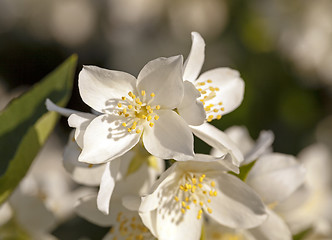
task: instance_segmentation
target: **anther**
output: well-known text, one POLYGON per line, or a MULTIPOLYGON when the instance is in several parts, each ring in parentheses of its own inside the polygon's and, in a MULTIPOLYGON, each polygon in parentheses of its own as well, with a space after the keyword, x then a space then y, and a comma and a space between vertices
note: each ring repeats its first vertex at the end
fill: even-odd
POLYGON ((160 105, 157 105, 156 108, 158 111, 160 109, 160 105))
POLYGON ((156 114, 154 117, 155 120, 158 120, 159 118, 158 114, 157 116, 156 114))
POLYGON ((117 104, 120 109, 122 105, 121 103, 120 103, 117 104))
POLYGON ((142 97, 143 96, 147 95, 146 94, 146 93, 143 89, 141 92, 142 97))
POLYGON ((154 126, 154 123, 152 122, 150 122, 149 126, 152 127, 154 126))
POLYGON ((126 123, 122 123, 123 127, 126 127, 128 125, 126 123))
POLYGON ((156 94, 152 93, 150 95, 152 98, 156 96, 154 95, 156 94))

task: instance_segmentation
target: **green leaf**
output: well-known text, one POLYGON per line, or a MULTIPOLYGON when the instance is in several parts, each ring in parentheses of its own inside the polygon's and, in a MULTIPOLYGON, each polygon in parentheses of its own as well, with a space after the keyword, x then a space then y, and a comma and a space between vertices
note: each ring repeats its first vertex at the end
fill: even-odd
POLYGON ((18 98, 13 100, 0 114, 0 150, 1 154, 0 169, 0 205, 7 199, 23 177, 24 177, 34 159, 50 134, 55 126, 59 117, 57 113, 53 112, 48 112, 45 106, 45 100, 49 98, 58 105, 62 106, 66 105, 71 95, 75 70, 77 61, 77 56, 73 55, 51 73, 36 84, 27 92, 18 98))
POLYGON ((240 173, 238 174, 232 173, 234 172, 229 172, 229 173, 234 175, 241 179, 243 181, 245 181, 249 172, 254 165, 256 161, 254 161, 246 165, 240 167, 240 173))

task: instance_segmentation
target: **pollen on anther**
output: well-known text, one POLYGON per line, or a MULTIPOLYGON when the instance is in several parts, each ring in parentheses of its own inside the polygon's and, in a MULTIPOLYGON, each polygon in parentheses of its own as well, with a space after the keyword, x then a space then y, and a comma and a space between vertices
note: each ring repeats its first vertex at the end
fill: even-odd
POLYGON ((132 105, 128 105, 128 109, 132 109, 134 107, 132 105))
POLYGON ((212 83, 212 80, 208 79, 210 80, 207 80, 207 83, 212 83))
POLYGON ((150 122, 149 126, 152 127, 154 126, 154 123, 152 122, 150 122))
POLYGON ((156 114, 154 117, 155 120, 158 120, 159 118, 158 114, 157 116, 156 114))
POLYGON ((155 94, 153 93, 150 94, 151 97, 155 97, 155 94))
POLYGON ((136 133, 140 133, 141 131, 142 130, 138 129, 137 128, 136 133))
POLYGON ((143 89, 141 92, 142 97, 143 95, 144 97, 146 93, 143 89))
POLYGON ((183 208, 182 207, 181 211, 184 215, 185 212, 185 209, 183 208))
POLYGON ((127 125, 126 123, 122 123, 122 124, 125 128, 127 125))
POLYGON ((160 105, 157 105, 156 108, 158 111, 160 109, 160 105))
POLYGON ((212 214, 210 213, 212 213, 212 209, 211 208, 207 208, 208 213, 212 214))
POLYGON ((122 105, 121 103, 120 103, 117 104, 120 109, 122 105))
POLYGON ((152 116, 150 115, 147 116, 147 121, 150 121, 152 118, 152 116))
POLYGON ((213 181, 209 184, 213 187, 215 187, 215 182, 213 181))
POLYGON ((126 97, 123 96, 122 99, 123 101, 126 100, 126 97))
POLYGON ((180 199, 176 196, 175 195, 174 200, 178 202, 179 200, 180 199))

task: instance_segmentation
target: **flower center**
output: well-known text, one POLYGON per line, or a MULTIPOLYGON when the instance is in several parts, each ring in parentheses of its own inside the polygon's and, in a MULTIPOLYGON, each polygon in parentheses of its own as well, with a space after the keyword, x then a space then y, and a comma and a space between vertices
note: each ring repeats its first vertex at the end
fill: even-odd
POLYGON ((198 175, 191 173, 186 173, 180 182, 177 193, 174 197, 174 200, 180 204, 181 210, 183 214, 188 210, 190 210, 190 204, 199 205, 199 210, 197 214, 197 219, 201 219, 203 210, 211 214, 213 210, 209 206, 212 198, 217 196, 217 192, 215 187, 216 185, 215 181, 208 179, 205 174, 198 175))
POLYGON ((150 103, 155 96, 154 92, 150 94, 149 101, 144 90, 141 90, 142 100, 130 91, 128 94, 129 97, 122 96, 122 101, 118 102, 117 106, 119 110, 118 113, 119 116, 124 116, 127 121, 123 122, 122 125, 127 128, 128 132, 133 132, 140 133, 147 122, 150 127, 154 127, 154 122, 160 118, 155 111, 160 109, 160 105, 151 106, 150 103))
POLYGON ((221 90, 217 87, 213 87, 213 82, 210 78, 208 80, 196 82, 195 85, 198 90, 201 94, 201 96, 199 100, 203 103, 205 111, 206 111, 207 119, 208 123, 214 119, 218 119, 219 120, 222 116, 224 110, 223 104, 221 101, 216 104, 212 104, 211 101, 213 99, 217 96, 217 92, 221 90))
POLYGON ((138 216, 132 216, 132 214, 129 216, 123 213, 124 212, 119 212, 116 219, 117 223, 111 228, 110 233, 111 233, 113 237, 112 239, 131 239, 136 240, 151 239, 155 239, 150 232, 143 224, 139 218, 138 216))

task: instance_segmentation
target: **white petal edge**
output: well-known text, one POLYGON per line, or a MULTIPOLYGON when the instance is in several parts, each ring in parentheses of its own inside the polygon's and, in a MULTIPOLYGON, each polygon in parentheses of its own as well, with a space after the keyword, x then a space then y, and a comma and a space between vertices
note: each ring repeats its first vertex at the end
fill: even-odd
POLYGON ((265 240, 263 239, 284 240, 292 240, 292 235, 288 227, 284 221, 275 213, 271 210, 267 208, 268 217, 266 221, 262 223, 263 224, 255 228, 249 229, 249 230, 256 239, 260 239, 265 240))
POLYGON ((146 64, 141 71, 138 76, 137 81, 137 89, 139 92, 141 101, 145 97, 140 93, 144 90, 146 94, 145 96, 149 103, 153 106, 160 105, 161 108, 172 109, 176 108, 181 102, 184 94, 184 90, 182 76, 182 64, 183 60, 182 56, 173 56, 175 57, 163 58, 159 58, 151 61, 146 64), (156 95, 151 99, 151 93, 156 95))
POLYGON ((258 159, 247 176, 246 181, 253 189, 260 194, 266 204, 275 204, 285 200, 287 198, 304 182, 305 178, 305 171, 304 167, 299 164, 293 156, 284 154, 276 153, 270 153, 272 154, 267 154, 258 159))
POLYGON ((220 174, 220 176, 215 179, 217 182, 217 189, 218 195, 213 198, 209 206, 212 210, 212 213, 208 215, 219 223, 232 228, 250 228, 255 227, 259 225, 265 221, 267 217, 265 207, 260 198, 249 186, 236 177, 229 174, 220 174))
POLYGON ((193 141, 194 141, 192 133, 186 122, 177 114, 173 111, 169 110, 160 110, 156 113, 159 115, 159 119, 155 121, 153 127, 145 126, 143 137, 143 142, 145 147, 148 152, 160 158, 169 159, 173 159, 181 161, 184 160, 190 160, 194 156, 193 147, 193 141))
POLYGON ((230 153, 232 157, 232 161, 235 166, 239 166, 240 164, 243 160, 243 156, 240 150, 239 149, 231 139, 223 132, 209 123, 205 123, 199 126, 190 126, 191 129, 194 134, 209 145, 217 149, 223 155, 230 153))
POLYGON ((190 52, 184 64, 184 67, 183 80, 187 80, 191 82, 194 82, 197 78, 200 72, 203 65, 205 56, 204 57, 205 48, 205 44, 204 40, 199 33, 195 32, 191 33, 192 40, 192 44, 190 52))
POLYGON ((245 165, 250 163, 258 158, 265 153, 269 152, 271 148, 271 146, 274 140, 274 135, 272 131, 261 131, 259 136, 255 144, 251 150, 247 153, 246 153, 244 157, 244 162, 243 160, 242 165, 245 165))
POLYGON ((107 227, 111 226, 114 222, 114 221, 110 215, 106 215, 99 211, 96 204, 97 200, 97 196, 98 195, 94 194, 93 195, 89 195, 82 198, 77 202, 75 208, 75 212, 81 217, 99 226, 107 227))
POLYGON ((206 113, 202 102, 197 100, 197 98, 201 96, 199 92, 193 84, 188 81, 184 81, 184 95, 183 99, 181 103, 178 107, 177 109, 179 114, 189 125, 193 125, 195 126, 203 124, 206 118, 206 113))
POLYGON ((84 66, 79 75, 79 82, 78 84, 81 97, 84 102, 95 110, 101 113, 105 113, 105 109, 110 107, 112 103, 109 102, 109 100, 116 99, 120 100, 122 96, 127 96, 129 91, 136 93, 135 89, 136 79, 131 75, 127 73, 123 72, 110 70, 101 68, 94 66, 84 66))
POLYGON ((100 211, 105 214, 109 214, 109 210, 110 202, 115 185, 118 172, 121 163, 121 159, 119 158, 107 163, 107 164, 100 183, 100 186, 97 198, 97 206, 100 211))
POLYGON ((84 144, 82 151, 79 157, 79 161, 94 164, 98 164, 107 162, 112 160, 124 154, 137 144, 140 138, 141 134, 133 133, 129 133, 126 128, 121 125, 126 119, 123 117, 112 115, 101 115, 92 120, 86 129, 83 140, 84 144))
POLYGON ((80 113, 81 112, 70 109, 60 107, 53 103, 50 99, 46 99, 45 104, 48 111, 54 111, 62 115, 63 116, 68 117, 72 114, 76 113, 80 113))
POLYGON ((78 161, 79 153, 80 155, 81 150, 75 141, 72 140, 73 136, 73 131, 70 135, 69 139, 64 151, 63 158, 63 165, 66 170, 70 175, 75 182, 85 185, 90 186, 99 186, 102 174, 103 174, 106 165, 104 164, 96 165, 92 165, 84 163, 78 161))
POLYGON ((71 114, 68 119, 68 125, 71 127, 75 128, 75 134, 74 136, 77 143, 80 148, 82 149, 84 145, 83 141, 83 137, 85 133, 86 129, 90 123, 96 116, 92 114, 86 113, 73 113, 75 114, 71 114))
MULTIPOLYGON (((212 80, 212 83, 209 83, 207 87, 211 85, 214 88, 218 87, 220 91, 215 91, 216 95, 213 99, 206 101, 206 105, 212 104, 216 106, 222 101, 221 107, 223 107, 222 116, 236 109, 242 102, 244 94, 244 82, 240 76, 239 72, 235 70, 228 68, 216 68, 203 73, 197 80, 196 82, 205 82, 208 80, 212 80)), ((216 117, 219 113, 210 113, 216 117)))

